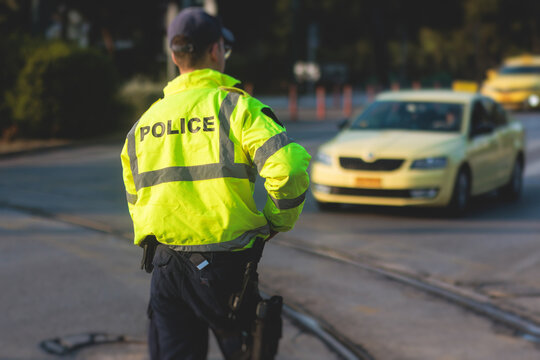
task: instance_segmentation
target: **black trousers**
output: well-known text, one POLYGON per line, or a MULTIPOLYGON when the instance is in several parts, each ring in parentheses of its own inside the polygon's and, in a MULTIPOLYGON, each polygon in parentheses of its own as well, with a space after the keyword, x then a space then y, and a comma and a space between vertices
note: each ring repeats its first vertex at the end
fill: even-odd
POLYGON ((149 332, 149 352, 152 360, 207 359, 209 328, 215 335, 225 359, 242 359, 242 347, 254 315, 257 302, 261 299, 257 289, 252 288, 246 294, 246 304, 237 320, 229 320, 229 300, 232 294, 241 289, 246 263, 250 260, 251 251, 203 253, 210 264, 200 270, 189 260, 191 254, 174 251, 166 246, 159 245, 153 260, 154 268, 151 283, 149 310, 150 325, 149 332))

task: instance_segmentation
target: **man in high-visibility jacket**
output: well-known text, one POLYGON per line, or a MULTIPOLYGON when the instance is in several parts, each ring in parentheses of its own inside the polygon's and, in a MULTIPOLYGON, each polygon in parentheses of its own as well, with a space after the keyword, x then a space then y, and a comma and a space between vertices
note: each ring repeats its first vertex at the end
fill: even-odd
MULTIPOLYGON (((223 73, 233 34, 221 26, 220 21, 199 8, 187 8, 178 14, 168 28, 168 39, 173 59, 181 73, 164 88, 164 97, 150 107, 128 133, 121 157, 129 210, 134 224, 134 243, 140 245, 152 235, 159 243, 154 256, 149 311, 150 321, 149 346, 152 359, 205 359, 207 351, 209 328, 213 331, 226 358, 240 358, 246 341, 239 320, 230 318, 229 303, 232 294, 240 289, 246 264, 251 257, 252 247, 256 240, 267 240, 277 233, 292 229, 301 212, 309 183, 307 169, 311 158, 305 149, 288 137, 285 128, 269 107, 234 86, 239 81, 223 73), (257 209, 252 195, 257 173, 264 179, 268 197, 262 212, 257 209)), ((248 294, 247 305, 250 312, 259 299, 258 290, 248 294)))

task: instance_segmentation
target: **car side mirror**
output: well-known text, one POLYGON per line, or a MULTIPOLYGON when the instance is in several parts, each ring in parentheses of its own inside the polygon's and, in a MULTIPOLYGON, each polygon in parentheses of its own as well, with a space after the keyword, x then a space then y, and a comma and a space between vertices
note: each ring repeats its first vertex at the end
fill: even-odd
POLYGON ((341 131, 348 127, 349 125, 349 119, 345 118, 339 121, 337 126, 340 131, 341 131))
POLYGON ((487 122, 483 122, 479 124, 473 129, 472 135, 473 137, 475 136, 487 134, 492 133, 495 128, 494 124, 487 122))

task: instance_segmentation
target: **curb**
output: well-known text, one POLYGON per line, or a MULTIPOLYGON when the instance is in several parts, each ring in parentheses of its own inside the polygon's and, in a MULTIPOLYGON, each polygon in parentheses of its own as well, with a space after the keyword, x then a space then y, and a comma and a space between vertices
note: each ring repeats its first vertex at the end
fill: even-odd
MULTIPOLYGON (((95 145, 120 144, 124 141, 124 135, 115 134, 109 136, 80 140, 55 139, 57 140, 64 141, 64 143, 52 145, 31 146, 26 149, 0 152, 0 160, 41 153, 48 153, 54 151, 95 145)), ((20 139, 24 142, 27 139, 20 139)))

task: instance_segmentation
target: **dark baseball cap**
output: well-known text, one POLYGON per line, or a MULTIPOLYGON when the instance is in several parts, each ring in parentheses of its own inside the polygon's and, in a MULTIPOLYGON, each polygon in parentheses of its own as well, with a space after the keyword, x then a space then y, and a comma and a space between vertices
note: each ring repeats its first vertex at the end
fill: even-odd
POLYGON ((170 48, 174 51, 178 51, 193 52, 195 48, 206 46, 216 41, 222 36, 227 44, 231 44, 235 41, 232 32, 222 26, 220 19, 209 14, 199 7, 189 7, 184 9, 173 19, 168 28, 167 37, 170 48), (172 42, 175 37, 182 35, 190 39, 191 43, 183 46, 173 46, 172 42))

